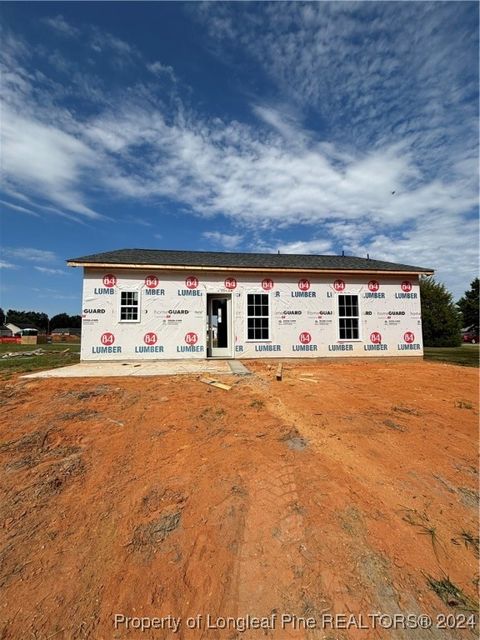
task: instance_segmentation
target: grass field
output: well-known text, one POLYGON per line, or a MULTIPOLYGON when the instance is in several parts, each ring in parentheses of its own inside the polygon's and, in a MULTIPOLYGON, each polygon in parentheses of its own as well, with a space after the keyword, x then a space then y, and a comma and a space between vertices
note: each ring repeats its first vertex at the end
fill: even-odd
POLYGON ((48 369, 78 363, 80 358, 80 344, 56 343, 54 344, 24 345, 14 344, 0 344, 0 373, 4 377, 9 374, 28 372, 43 369, 48 369), (37 350, 38 348, 47 353, 40 355, 24 356, 20 356, 12 358, 2 358, 5 354, 9 353, 28 352, 37 350), (67 348, 70 351, 64 352, 67 348))
POLYGON ((479 345, 464 344, 459 347, 450 348, 436 347, 425 348, 424 352, 426 360, 439 361, 466 366, 477 367, 479 366, 479 345))

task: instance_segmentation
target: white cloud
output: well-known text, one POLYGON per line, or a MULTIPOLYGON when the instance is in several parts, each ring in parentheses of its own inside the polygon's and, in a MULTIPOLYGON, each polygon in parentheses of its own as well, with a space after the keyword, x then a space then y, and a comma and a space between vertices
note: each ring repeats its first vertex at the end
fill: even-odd
POLYGON ((56 31, 65 36, 74 37, 79 36, 80 32, 77 28, 68 23, 62 15, 58 15, 50 18, 46 18, 42 21, 56 31))
POLYGON ((471 4, 435 3, 379 3, 320 2, 316 3, 259 3, 254 13, 247 6, 237 3, 204 3, 191 9, 218 45, 216 53, 223 58, 233 53, 239 59, 239 53, 258 66, 276 86, 277 100, 289 102, 314 114, 328 137, 357 150, 388 146, 395 142, 409 140, 419 164, 434 174, 446 174, 452 158, 473 152, 477 156, 478 87, 478 13, 471 4), (216 29, 217 20, 229 27, 216 29))
POLYGON ((37 298, 42 298, 62 300, 76 300, 78 304, 78 296, 65 294, 55 289, 47 288, 43 287, 41 288, 32 288, 32 292, 33 291, 38 294, 37 298))
POLYGON ((107 31, 91 25, 74 26, 70 23, 61 15, 41 20, 58 33, 64 36, 82 39, 92 49, 97 53, 103 53, 107 51, 111 51, 118 56, 125 58, 132 56, 137 55, 136 49, 128 43, 107 31))
POLYGON ((304 143, 306 136, 299 125, 298 121, 293 116, 289 109, 282 110, 277 107, 254 104, 252 108, 254 112, 262 121, 270 126, 274 129, 291 144, 304 143))
POLYGON ((58 269, 39 266, 33 266, 35 267, 33 268, 42 273, 50 275, 66 275, 64 270, 58 269))
POLYGON ((138 172, 123 172, 119 165, 110 167, 111 173, 103 177, 108 187, 133 198, 147 198, 156 194, 180 199, 198 212, 208 215, 223 213, 247 225, 268 226, 272 220, 281 225, 296 223, 314 224, 335 219, 341 220, 356 219, 367 213, 376 225, 393 226, 442 212, 456 215, 477 205, 477 195, 474 185, 463 179, 455 181, 431 180, 423 174, 409 150, 397 144, 367 153, 344 154, 310 139, 304 131, 298 130, 295 146, 276 136, 265 136, 248 127, 217 121, 213 123, 167 124, 160 113, 134 108, 127 111, 103 116, 98 123, 93 123, 88 133, 113 130, 114 124, 121 133, 115 144, 115 150, 126 161, 133 161, 136 145, 143 144, 160 161, 138 167, 138 172))
POLYGON ((206 232, 202 233, 202 235, 205 238, 227 250, 231 250, 239 246, 244 236, 237 234, 229 234, 223 233, 216 231, 206 232))
POLYGON ((86 171, 95 168, 96 156, 86 144, 72 135, 57 128, 35 120, 32 116, 23 117, 6 105, 3 105, 1 134, 3 167, 5 178, 20 187, 27 187, 35 193, 48 198, 56 204, 89 218, 100 218, 99 214, 85 204, 80 191, 80 181, 86 177, 86 171))
POLYGON ((13 269, 17 268, 17 265, 4 261, 0 261, 0 268, 4 269, 8 269, 13 268, 13 269))
POLYGON ((158 61, 153 62, 147 65, 148 70, 152 73, 157 76, 167 75, 172 81, 176 81, 176 78, 173 67, 169 66, 170 65, 165 65, 158 61))
POLYGON ((26 261, 52 262, 56 260, 55 254, 51 251, 25 247, 4 247, 2 251, 8 258, 15 258, 26 261))
MULTIPOLYGON (((427 4, 392 8, 387 3, 336 3, 259 5, 259 11, 244 20, 235 20, 230 5, 209 2, 194 9, 214 28, 211 37, 224 46, 241 47, 277 85, 279 95, 250 107, 259 120, 250 125, 213 116, 206 118, 187 108, 175 86, 170 104, 152 93, 153 82, 125 87, 112 98, 92 76, 80 75, 73 96, 89 96, 97 107, 84 117, 60 106, 63 88, 27 65, 28 49, 11 42, 4 61, 3 162, 5 181, 14 192, 47 200, 51 208, 93 220, 100 216, 89 203, 92 192, 151 205, 167 198, 206 218, 227 216, 239 233, 206 232, 205 238, 226 248, 237 248, 247 233, 265 238, 260 244, 283 251, 330 252, 339 246, 350 252, 438 268, 448 283, 457 283, 477 267, 470 215, 478 208, 477 113, 465 97, 478 91, 478 79, 473 81, 468 54, 462 54, 460 35, 441 26, 452 10, 443 4, 439 16, 427 4), (295 227, 295 236, 288 242, 270 239, 283 230, 295 227), (310 110, 309 126, 302 126, 302 108, 310 110), (399 17, 389 24, 390 11, 399 17), (315 133, 315 117, 321 124, 315 133)), ((174 70, 158 61, 148 65, 130 44, 82 26, 88 45, 107 48, 114 58, 136 59, 153 74, 174 76, 174 70)))
POLYGON ((286 244, 282 244, 278 247, 279 253, 296 254, 331 254, 332 244, 330 240, 324 240, 318 239, 316 240, 291 242, 286 244))
POLYGON ((111 51, 122 58, 129 58, 130 56, 137 55, 136 49, 126 42, 110 33, 95 27, 91 27, 89 31, 90 35, 90 46, 95 52, 100 53, 110 50, 111 51))
POLYGON ((0 200, 0 203, 10 209, 38 217, 39 217, 39 214, 35 212, 28 208, 18 205, 9 202, 4 200, 0 200))

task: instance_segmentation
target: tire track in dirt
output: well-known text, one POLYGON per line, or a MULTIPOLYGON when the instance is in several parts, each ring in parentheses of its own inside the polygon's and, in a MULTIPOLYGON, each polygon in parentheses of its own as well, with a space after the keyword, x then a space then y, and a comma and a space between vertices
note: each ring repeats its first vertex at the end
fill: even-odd
MULTIPOLYGON (((293 611, 298 609, 298 574, 303 564, 303 558, 299 549, 304 540, 304 530, 303 517, 295 508, 298 503, 298 495, 294 475, 290 465, 284 459, 272 460, 272 456, 265 456, 257 471, 257 476, 251 479, 249 486, 249 500, 242 540, 238 553, 238 591, 236 595, 238 615, 243 616, 248 614, 260 616, 265 616, 275 612, 293 611)), ((285 637, 291 637, 286 632, 285 637)))
MULTIPOLYGON (((308 471, 313 469, 312 460, 298 468, 298 485, 303 488, 300 497, 305 505, 321 506, 321 517, 317 511, 313 521, 329 523, 321 537, 311 531, 308 514, 305 519, 307 549, 312 563, 307 565, 307 571, 304 577, 307 591, 313 580, 319 580, 323 588, 312 598, 312 610, 317 618, 324 612, 354 613, 358 616, 367 612, 384 612, 391 615, 409 613, 419 615, 425 612, 425 599, 412 575, 403 574, 401 579, 387 557, 373 547, 373 543, 362 512, 353 506, 356 502, 382 505, 375 502, 380 496, 372 487, 368 487, 366 497, 362 477, 355 476, 355 468, 344 464, 324 449, 330 437, 329 429, 321 434, 312 414, 288 406, 275 393, 270 393, 266 408, 281 420, 293 426, 300 436, 310 442, 308 451, 315 450, 314 456, 317 467, 321 466, 323 474, 310 484, 310 491, 304 492, 309 483, 308 471), (338 559, 333 565, 329 560, 328 556, 338 559), (328 496, 337 496, 331 502, 328 496), (323 602, 323 608, 314 605, 323 602), (339 553, 339 549, 343 549, 343 558, 339 553)), ((431 629, 422 631, 425 640, 432 638, 443 640, 472 637, 472 632, 468 630, 454 630, 431 629)), ((372 637, 394 637, 400 640, 418 639, 418 629, 397 629, 388 631, 377 630, 372 637)), ((335 638, 365 638, 365 632, 352 628, 346 637, 336 631, 335 638)), ((375 519, 389 519, 377 510, 376 514, 370 512, 369 517, 375 519)))

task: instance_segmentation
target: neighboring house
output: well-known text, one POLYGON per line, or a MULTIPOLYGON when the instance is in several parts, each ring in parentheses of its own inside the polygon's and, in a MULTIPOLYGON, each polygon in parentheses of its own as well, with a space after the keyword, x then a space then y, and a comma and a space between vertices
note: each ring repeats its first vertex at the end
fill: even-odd
POLYGON ((40 331, 36 326, 31 323, 6 323, 6 327, 12 331, 13 335, 26 335, 33 336, 37 335, 40 331))
POLYGON ((13 335, 13 333, 11 329, 5 325, 0 325, 0 337, 12 337, 13 335))
POLYGON ((218 357, 222 358, 368 356, 423 356, 419 278, 421 274, 433 275, 433 269, 349 256, 229 253, 126 249, 69 259, 68 265, 84 267, 82 343, 81 356, 83 360, 160 359, 218 357))

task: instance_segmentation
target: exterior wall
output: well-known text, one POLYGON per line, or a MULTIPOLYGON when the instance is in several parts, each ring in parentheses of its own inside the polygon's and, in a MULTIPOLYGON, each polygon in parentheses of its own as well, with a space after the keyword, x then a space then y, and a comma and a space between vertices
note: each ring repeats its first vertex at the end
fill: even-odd
POLYGON ((190 272, 155 272, 137 269, 98 270, 85 268, 81 360, 109 360, 205 358, 207 354, 206 336, 207 324, 207 293, 230 293, 232 301, 232 358, 278 357, 421 356, 423 351, 418 277, 360 275, 356 276, 310 275, 303 277, 274 274, 190 272), (246 335, 246 293, 269 293, 271 341, 249 342, 246 335), (359 295, 360 340, 339 340, 337 297, 339 293, 359 295), (140 322, 119 322, 121 290, 140 292, 140 322))

